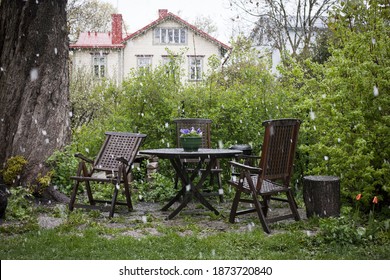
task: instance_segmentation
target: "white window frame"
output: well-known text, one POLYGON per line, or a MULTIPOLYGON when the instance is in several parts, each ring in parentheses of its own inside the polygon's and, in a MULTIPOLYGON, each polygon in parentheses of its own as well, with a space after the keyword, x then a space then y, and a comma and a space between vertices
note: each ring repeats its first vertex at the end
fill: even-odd
POLYGON ((152 66, 152 61, 153 55, 136 55, 137 59, 137 69, 140 70, 150 70, 152 66))
POLYGON ((92 73, 95 78, 101 79, 107 77, 107 53, 91 53, 91 59, 92 69, 92 73))
POLYGON ((203 80, 203 64, 204 56, 188 56, 188 69, 189 67, 188 77, 189 81, 199 81, 203 80))
POLYGON ((162 44, 185 45, 187 44, 187 28, 159 27, 158 27, 154 29, 154 43, 157 44, 162 44))

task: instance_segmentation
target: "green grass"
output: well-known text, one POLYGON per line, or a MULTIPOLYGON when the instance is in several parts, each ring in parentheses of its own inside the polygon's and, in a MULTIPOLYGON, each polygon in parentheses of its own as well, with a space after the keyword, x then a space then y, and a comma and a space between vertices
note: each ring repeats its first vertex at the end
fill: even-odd
POLYGON ((227 233, 201 238, 194 236, 181 237, 176 234, 170 234, 161 237, 149 236, 139 240, 132 237, 118 237, 111 240, 101 236, 101 232, 96 229, 88 229, 83 234, 65 233, 55 230, 49 230, 37 231, 3 239, 0 246, 0 256, 1 260, 12 259, 27 259, 42 260, 51 259, 55 260, 72 259, 82 259, 86 260, 109 259, 115 260, 126 259, 148 259, 152 260, 163 259, 185 259, 189 260, 208 259, 269 259, 273 260, 300 259, 389 259, 390 253, 389 246, 384 246, 380 244, 375 244, 368 246, 358 246, 352 245, 340 247, 336 245, 328 246, 312 246, 305 235, 299 232, 279 234, 268 237, 261 232, 257 230, 243 234, 235 234, 227 233))
MULTIPOLYGON (((93 212, 86 212, 81 210, 70 213, 65 213, 65 223, 53 229, 42 229, 37 226, 36 218, 22 224, 17 222, 0 227, 1 240, 0 245, 0 259, 5 260, 29 259, 34 260, 57 260, 72 259, 93 260, 106 259, 119 260, 124 259, 173 260, 177 259, 196 260, 257 259, 265 259, 276 260, 297 259, 301 260, 310 259, 390 259, 390 237, 388 231, 383 231, 373 240, 367 240, 360 242, 339 242, 341 238, 335 237, 335 242, 326 242, 318 235, 309 236, 306 230, 318 229, 319 221, 315 219, 292 223, 288 225, 273 226, 275 233, 271 235, 266 235, 257 223, 252 231, 240 232, 227 232, 215 233, 205 236, 200 234, 204 229, 197 225, 195 220, 189 216, 185 218, 185 225, 175 226, 165 226, 150 215, 145 223, 138 221, 129 222, 123 217, 110 220, 101 217, 99 213, 93 212), (147 235, 143 238, 138 238, 126 235, 126 232, 137 230, 141 231, 154 226, 161 236, 147 235), (186 231, 191 233, 184 236, 179 234, 186 231), (120 223, 121 227, 111 227, 120 223)), ((58 215, 57 211, 52 210, 53 216, 58 215)))

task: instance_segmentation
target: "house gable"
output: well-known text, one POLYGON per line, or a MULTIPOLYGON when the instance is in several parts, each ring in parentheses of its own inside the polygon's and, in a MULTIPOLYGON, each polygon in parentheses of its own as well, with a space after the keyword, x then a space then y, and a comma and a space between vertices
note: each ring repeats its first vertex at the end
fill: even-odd
POLYGON ((171 13, 164 9, 159 9, 159 18, 146 26, 124 38, 123 43, 129 40, 132 40, 152 30, 157 26, 163 23, 169 21, 177 22, 180 26, 185 27, 192 31, 195 34, 216 45, 222 49, 226 52, 232 49, 227 45, 221 42, 215 38, 191 24, 177 16, 171 13))
POLYGON ((112 15, 112 31, 107 33, 87 32, 81 33, 76 43, 69 46, 73 53, 73 69, 80 68, 91 69, 93 74, 99 78, 102 76, 112 78, 116 80, 118 84, 133 70, 137 70, 145 67, 154 68, 169 61, 169 54, 170 52, 184 55, 183 71, 187 74, 187 81, 197 81, 203 79, 203 74, 208 72, 208 58, 215 56, 222 59, 225 54, 230 51, 230 47, 224 44, 213 37, 166 10, 159 10, 159 18, 137 31, 122 39, 122 15, 112 15))

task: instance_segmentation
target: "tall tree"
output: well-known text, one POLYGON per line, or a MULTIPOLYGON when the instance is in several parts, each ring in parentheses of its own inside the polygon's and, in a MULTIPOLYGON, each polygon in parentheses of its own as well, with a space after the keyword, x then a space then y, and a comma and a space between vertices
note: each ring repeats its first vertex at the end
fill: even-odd
POLYGON ((293 55, 297 55, 300 51, 307 52, 312 41, 314 34, 324 25, 324 21, 326 14, 330 7, 338 1, 336 0, 261 0, 257 1, 253 0, 230 0, 231 6, 237 10, 243 17, 248 16, 255 20, 251 35, 256 42, 262 45, 270 45, 282 51, 289 49, 293 55))
POLYGON ((116 8, 112 4, 108 3, 104 3, 97 0, 69 0, 67 7, 68 24, 69 30, 69 36, 71 41, 77 40, 80 32, 91 31, 95 31, 106 32, 111 30, 111 15, 117 12, 116 8))
POLYGON ((193 24, 195 26, 201 30, 207 33, 212 36, 216 37, 218 34, 218 29, 215 23, 211 17, 209 16, 202 16, 204 15, 196 17, 196 18, 193 24))
POLYGON ((68 69, 68 44, 66 14, 66 0, 53 1, 49 0, 2 0, 0 7, 0 137, 0 167, 2 167, 8 158, 19 154, 27 159, 28 163, 21 179, 22 184, 29 184, 34 182, 37 177, 46 173, 45 161, 55 150, 64 146, 69 139, 70 133, 68 69))

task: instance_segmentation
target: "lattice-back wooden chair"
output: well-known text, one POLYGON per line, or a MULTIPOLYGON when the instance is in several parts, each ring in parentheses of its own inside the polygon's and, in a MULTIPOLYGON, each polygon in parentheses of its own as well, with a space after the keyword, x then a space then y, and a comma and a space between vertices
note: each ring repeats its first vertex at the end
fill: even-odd
POLYGON ((232 166, 241 170, 239 178, 233 178, 228 182, 237 190, 232 205, 229 221, 234 224, 236 216, 244 214, 256 212, 263 228, 265 232, 270 233, 269 223, 276 222, 285 219, 294 218, 297 222, 300 218, 294 198, 291 189, 289 185, 292 174, 293 165, 300 124, 300 120, 294 119, 280 119, 262 122, 265 127, 265 131, 260 160, 259 167, 253 167, 232 161, 232 166), (267 218, 270 200, 276 200, 288 203, 289 207, 291 213, 277 216, 271 218, 267 218), (240 202, 254 204, 254 208, 237 211, 240 202), (250 199, 241 198, 242 193, 250 194, 250 199), (283 193, 286 195, 286 198, 278 196, 283 193))
MULTIPOLYGON (((181 134, 180 130, 184 128, 190 129, 192 126, 196 129, 200 128, 202 132, 202 143, 200 148, 211 148, 211 126, 212 120, 208 119, 200 118, 183 118, 179 119, 175 119, 173 120, 176 125, 176 132, 177 140, 176 138, 177 147, 181 149, 180 138, 180 134, 181 134)), ((219 161, 217 161, 217 166, 213 167, 211 171, 210 186, 214 185, 214 181, 216 178, 218 186, 218 190, 215 192, 204 193, 204 195, 219 196, 220 201, 223 202, 223 192, 221 176, 222 169, 220 168, 219 161)), ((196 159, 192 160, 192 159, 187 159, 185 164, 189 164, 190 169, 191 163, 195 165, 198 161, 196 159)), ((175 180, 175 187, 177 188, 178 181, 178 177, 176 175, 175 180)))
POLYGON ((116 205, 127 205, 129 211, 133 210, 131 198, 131 191, 129 185, 129 181, 132 165, 136 158, 139 149, 146 136, 146 134, 114 132, 106 132, 106 138, 95 160, 89 159, 81 154, 74 155, 80 159, 79 165, 76 176, 70 177, 75 181, 69 205, 70 212, 76 207, 89 207, 84 204, 75 204, 79 186, 81 182, 85 182, 89 203, 92 207, 99 203, 111 204, 109 215, 110 219, 113 217, 116 205), (113 184, 114 189, 111 201, 105 200, 94 199, 92 193, 90 182, 109 183, 113 184), (118 191, 123 183, 126 201, 117 201, 118 191), (92 165, 90 169, 87 168, 87 163, 92 165))

